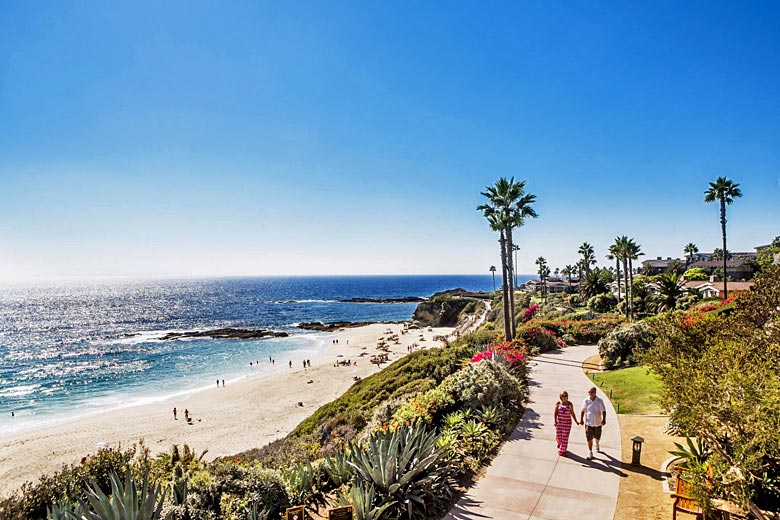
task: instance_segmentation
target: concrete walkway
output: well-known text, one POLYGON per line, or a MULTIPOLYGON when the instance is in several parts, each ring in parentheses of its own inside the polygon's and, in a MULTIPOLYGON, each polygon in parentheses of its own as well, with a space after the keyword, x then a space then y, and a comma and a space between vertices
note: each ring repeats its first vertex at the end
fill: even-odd
POLYGON ((597 353, 596 346, 577 346, 551 352, 533 358, 529 364, 530 401, 523 417, 506 443, 478 482, 453 508, 445 518, 449 520, 505 519, 552 520, 580 519, 585 520, 611 520, 614 516, 620 478, 627 475, 620 469, 621 439, 617 417, 607 397, 600 390, 598 394, 607 404, 607 420, 601 440, 602 453, 594 452, 595 460, 587 460, 587 446, 583 427, 572 425, 567 457, 558 457, 556 445, 553 412, 560 392, 565 389, 574 405, 578 420, 580 406, 592 384, 582 371, 582 361, 597 353))

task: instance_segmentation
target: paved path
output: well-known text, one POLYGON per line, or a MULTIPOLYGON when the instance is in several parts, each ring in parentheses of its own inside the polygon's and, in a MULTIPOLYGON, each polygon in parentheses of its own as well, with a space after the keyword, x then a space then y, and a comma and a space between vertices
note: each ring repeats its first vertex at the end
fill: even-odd
POLYGON ((586 460, 587 447, 583 428, 573 424, 566 457, 558 457, 556 447, 553 412, 559 393, 565 389, 569 394, 579 418, 579 409, 591 383, 582 371, 581 365, 584 360, 598 352, 596 346, 577 346, 551 352, 533 358, 529 364, 530 401, 523 417, 506 443, 478 482, 453 508, 445 518, 449 520, 515 519, 540 520, 611 520, 614 516, 620 478, 625 475, 620 468, 621 447, 619 425, 615 412, 606 396, 597 392, 607 405, 607 421, 601 441, 602 453, 594 453, 595 460, 586 460))

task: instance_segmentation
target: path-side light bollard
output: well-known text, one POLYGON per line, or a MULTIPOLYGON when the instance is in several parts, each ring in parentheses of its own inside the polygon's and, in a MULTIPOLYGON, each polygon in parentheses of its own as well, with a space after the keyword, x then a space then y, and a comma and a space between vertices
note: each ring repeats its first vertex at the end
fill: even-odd
POLYGON ((637 466, 641 465, 640 461, 642 446, 642 442, 643 444, 644 440, 641 436, 636 436, 630 440, 634 441, 633 442, 632 460, 631 464, 637 466))

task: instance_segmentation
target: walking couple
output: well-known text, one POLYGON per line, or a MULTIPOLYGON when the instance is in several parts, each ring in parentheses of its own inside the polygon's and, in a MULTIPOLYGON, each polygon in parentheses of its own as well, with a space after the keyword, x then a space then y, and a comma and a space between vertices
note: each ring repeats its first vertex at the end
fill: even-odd
POLYGON ((596 396, 596 388, 592 387, 588 392, 589 396, 584 399, 580 412, 580 418, 578 422, 572 403, 568 399, 568 393, 564 390, 560 395, 560 400, 556 403, 554 413, 558 454, 562 456, 566 455, 572 421, 578 425, 585 425, 586 438, 589 451, 587 457, 590 461, 593 457, 592 445, 595 439, 596 449, 600 453, 600 442, 602 427, 606 422, 606 408, 602 399, 596 396))

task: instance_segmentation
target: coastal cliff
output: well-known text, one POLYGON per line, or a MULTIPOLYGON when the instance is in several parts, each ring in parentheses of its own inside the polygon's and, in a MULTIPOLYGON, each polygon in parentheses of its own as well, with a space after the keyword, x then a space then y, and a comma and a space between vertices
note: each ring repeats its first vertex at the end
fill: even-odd
POLYGON ((431 298, 419 304, 413 315, 413 322, 423 327, 457 327, 464 314, 472 314, 484 305, 480 300, 483 294, 469 292, 463 289, 453 289, 434 294, 431 298))

